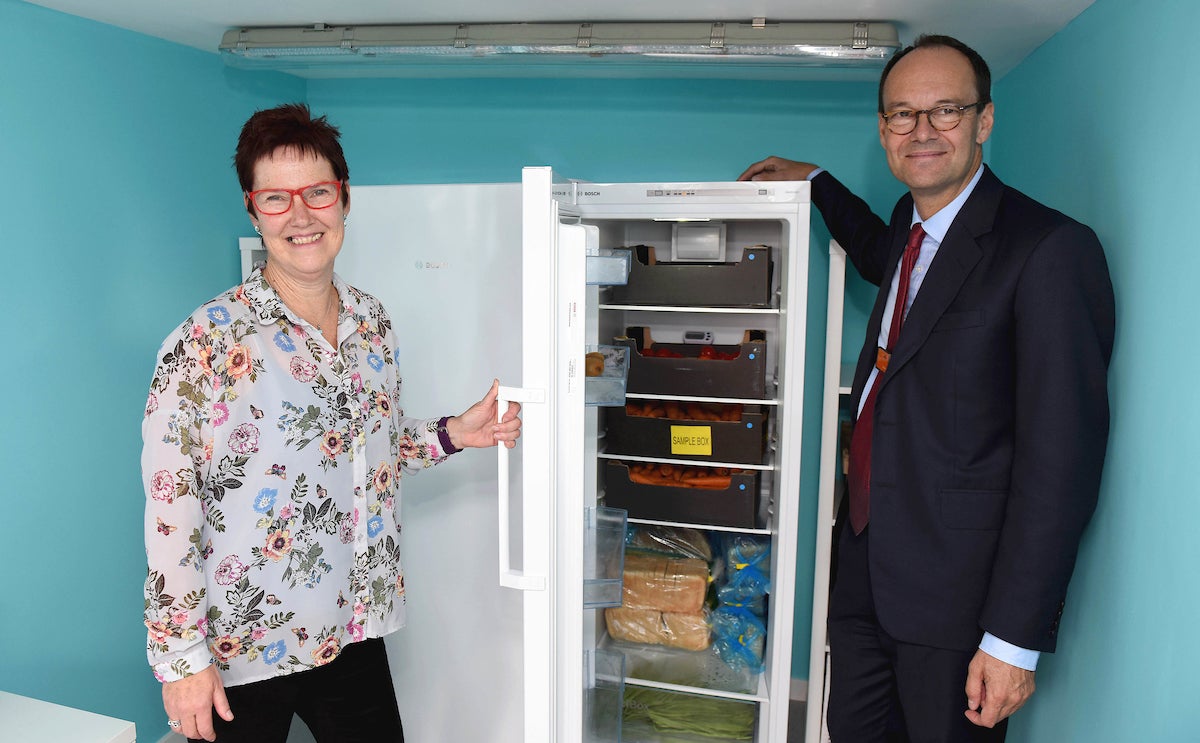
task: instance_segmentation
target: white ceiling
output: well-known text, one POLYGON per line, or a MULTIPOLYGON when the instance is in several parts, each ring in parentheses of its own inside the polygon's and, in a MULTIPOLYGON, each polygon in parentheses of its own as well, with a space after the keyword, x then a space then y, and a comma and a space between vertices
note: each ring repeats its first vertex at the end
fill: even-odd
POLYGON ((30 3, 215 53, 224 31, 243 26, 303 26, 321 22, 334 25, 433 23, 492 23, 593 21, 747 21, 758 16, 773 21, 889 21, 896 25, 903 45, 924 31, 956 36, 977 49, 992 66, 994 77, 1001 77, 1094 2, 1090 0, 571 0, 437 0, 287 0, 26 0, 30 3))

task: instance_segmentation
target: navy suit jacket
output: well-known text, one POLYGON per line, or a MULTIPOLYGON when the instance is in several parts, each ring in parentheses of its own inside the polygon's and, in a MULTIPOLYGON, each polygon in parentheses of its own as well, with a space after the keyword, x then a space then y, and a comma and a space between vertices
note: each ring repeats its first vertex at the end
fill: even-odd
MULTIPOLYGON (((881 626, 900 641, 965 650, 977 645, 983 630, 1020 647, 1052 652, 1081 534, 1096 504, 1109 427, 1107 372, 1114 336, 1114 299, 1103 250, 1092 230, 1004 185, 987 168, 945 236, 905 321, 877 395, 871 461, 869 549, 872 590, 881 626)), ((887 294, 909 230, 913 202, 909 194, 900 199, 887 225, 828 172, 812 179, 812 200, 862 276, 881 288, 871 314, 853 385, 856 409, 872 366, 887 294)))

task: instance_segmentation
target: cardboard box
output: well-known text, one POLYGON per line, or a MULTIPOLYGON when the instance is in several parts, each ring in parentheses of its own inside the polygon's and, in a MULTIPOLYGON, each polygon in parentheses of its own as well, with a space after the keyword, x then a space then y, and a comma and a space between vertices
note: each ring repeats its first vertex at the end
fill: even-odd
POLYGON ((703 346, 685 343, 654 344, 649 329, 644 327, 626 328, 626 338, 614 338, 614 345, 624 345, 631 348, 627 389, 629 393, 672 395, 686 397, 723 397, 766 400, 766 343, 764 330, 747 330, 745 342, 737 345, 712 345, 718 353, 737 354, 733 359, 699 358, 703 346), (647 356, 643 349, 665 349, 677 353, 679 357, 647 356))
MULTIPOLYGON (((751 464, 763 464, 766 444, 767 413, 763 405, 741 405, 741 415, 736 421, 718 421, 665 417, 651 417, 628 414, 628 407, 613 407, 606 411, 606 453, 659 458, 679 458, 706 461, 751 464)), ((653 405, 668 408, 673 405, 686 412, 690 404, 648 400, 628 400, 627 406, 653 405)))
POLYGON ((611 302, 615 304, 771 308, 771 281, 772 273, 771 248, 766 246, 743 247, 739 260, 731 263, 657 262, 654 247, 640 245, 632 247, 633 253, 627 284, 612 288, 611 302))
POLYGON ((732 475, 729 489, 716 489, 652 485, 632 482, 629 478, 629 466, 618 460, 608 460, 605 470, 605 506, 627 510, 629 518, 745 528, 757 528, 760 496, 757 471, 745 471, 732 475))

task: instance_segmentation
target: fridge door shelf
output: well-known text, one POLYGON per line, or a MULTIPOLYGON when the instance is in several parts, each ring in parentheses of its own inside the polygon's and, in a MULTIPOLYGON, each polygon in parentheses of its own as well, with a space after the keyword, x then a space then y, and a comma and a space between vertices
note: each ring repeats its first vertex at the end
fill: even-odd
POLYGON ((585 379, 584 400, 586 406, 621 406, 625 404, 629 364, 629 348, 618 345, 589 345, 586 350, 590 357, 585 360, 585 379), (588 364, 598 365, 589 369, 588 364), (602 359, 602 367, 597 363, 602 359))
POLYGON ((622 587, 627 514, 623 509, 603 507, 587 507, 585 511, 584 584, 584 608, 590 609, 611 606, 620 606, 622 599, 622 587))
POLYGON ((582 743, 622 743, 622 713, 624 702, 625 679, 624 664, 625 660, 623 654, 598 650, 585 651, 585 676, 588 680, 584 690, 584 718, 586 726, 582 743))
POLYGON ((586 285, 598 285, 605 286, 626 284, 629 276, 631 260, 631 249, 603 249, 594 255, 589 254, 585 258, 586 285))

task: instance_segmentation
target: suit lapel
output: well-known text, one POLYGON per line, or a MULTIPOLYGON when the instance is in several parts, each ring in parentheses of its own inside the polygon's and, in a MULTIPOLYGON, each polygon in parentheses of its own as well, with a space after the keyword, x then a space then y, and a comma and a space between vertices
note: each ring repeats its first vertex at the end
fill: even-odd
POLYGON ((905 320, 898 342, 889 362, 889 372, 883 380, 884 385, 907 363, 926 341, 931 331, 958 294, 962 286, 983 255, 977 239, 991 231, 1003 189, 1003 185, 985 165, 985 170, 974 190, 951 225, 935 257, 905 320))

